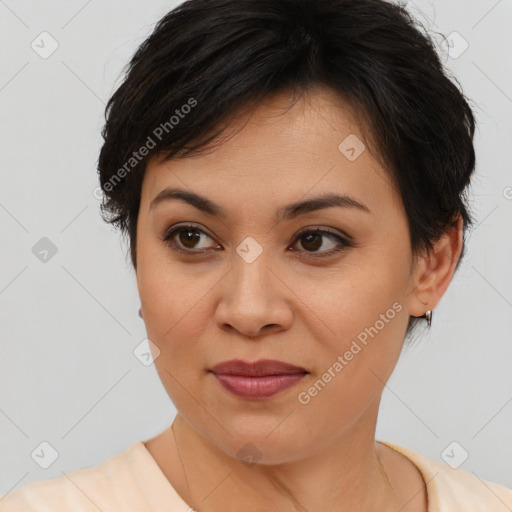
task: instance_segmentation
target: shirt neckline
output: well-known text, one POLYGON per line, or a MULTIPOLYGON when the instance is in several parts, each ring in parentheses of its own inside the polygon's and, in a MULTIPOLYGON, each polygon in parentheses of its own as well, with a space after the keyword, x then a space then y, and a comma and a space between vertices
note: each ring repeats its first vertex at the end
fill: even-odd
POLYGON ((439 512, 439 504, 437 499, 437 495, 434 491, 434 485, 432 482, 435 476, 438 474, 430 464, 430 460, 421 454, 412 450, 396 444, 384 441, 376 440, 376 442, 386 446, 406 457, 419 471, 423 479, 427 495, 427 512, 439 512))
POLYGON ((151 454, 147 449, 143 441, 138 441, 131 446, 129 450, 138 454, 148 463, 144 467, 144 477, 150 484, 152 486, 159 496, 162 496, 162 504, 165 503, 167 507, 170 505, 182 507, 184 511, 188 511, 192 510, 191 506, 185 502, 167 478, 151 454), (151 468, 149 472, 147 465, 151 468))
MULTIPOLYGON (((423 479, 427 494, 427 512, 437 512, 438 508, 435 508, 434 495, 431 482, 436 474, 422 455, 401 446, 385 441, 376 440, 376 442, 386 446, 401 454, 414 464, 420 473, 423 479)), ((158 487, 160 492, 166 492, 169 496, 167 499, 173 499, 178 506, 185 507, 185 510, 190 510, 190 505, 188 505, 178 493, 171 483, 167 478, 151 454, 147 449, 143 441, 138 441, 131 446, 130 450, 137 450, 145 458, 152 469, 152 475, 147 475, 154 484, 158 487)))

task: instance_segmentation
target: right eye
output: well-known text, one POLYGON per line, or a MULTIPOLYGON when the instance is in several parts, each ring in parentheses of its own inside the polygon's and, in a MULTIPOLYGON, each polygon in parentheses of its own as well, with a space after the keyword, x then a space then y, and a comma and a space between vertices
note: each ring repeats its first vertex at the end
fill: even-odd
POLYGON ((205 252, 204 248, 197 250, 197 246, 195 246, 201 239, 201 235, 205 235, 206 237, 211 238, 204 231, 193 225, 180 225, 174 227, 167 232, 163 239, 164 242, 172 249, 181 252, 189 254, 205 252))

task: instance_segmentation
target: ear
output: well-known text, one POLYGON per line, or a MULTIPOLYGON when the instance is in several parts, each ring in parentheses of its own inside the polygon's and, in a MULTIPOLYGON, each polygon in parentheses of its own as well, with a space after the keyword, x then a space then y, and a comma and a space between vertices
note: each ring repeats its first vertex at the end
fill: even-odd
POLYGON ((463 220, 459 213, 457 217, 457 223, 455 227, 449 229, 434 245, 432 250, 426 254, 418 257, 413 273, 412 290, 409 295, 409 315, 416 317, 422 317, 426 311, 434 309, 447 289, 453 277, 463 247, 463 220))

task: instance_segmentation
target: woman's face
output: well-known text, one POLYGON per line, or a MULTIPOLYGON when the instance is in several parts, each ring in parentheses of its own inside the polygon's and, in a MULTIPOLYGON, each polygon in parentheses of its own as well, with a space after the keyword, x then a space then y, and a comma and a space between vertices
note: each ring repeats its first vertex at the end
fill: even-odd
POLYGON ((415 295, 415 274, 410 274, 412 258, 406 216, 400 199, 384 171, 361 145, 362 135, 345 105, 327 90, 318 90, 305 96, 286 113, 291 98, 279 94, 261 104, 241 131, 210 154, 167 162, 149 161, 143 184, 137 233, 137 280, 148 337, 155 344, 155 363, 163 384, 178 411, 197 432, 229 456, 251 456, 263 463, 277 463, 300 459, 333 445, 335 438, 371 431, 385 383, 392 372, 401 350, 410 314, 420 316, 426 311, 415 295), (293 384, 268 398, 240 396, 226 389, 211 369, 218 363, 235 359, 252 362, 264 359, 279 360, 307 370, 293 384), (151 203, 167 187, 202 197, 225 215, 212 214, 176 198, 151 203), (356 207, 344 202, 319 209, 306 207, 286 210, 286 206, 333 194, 349 196, 365 207, 356 207), (164 241, 165 234, 176 225, 186 228, 164 241), (315 235, 311 230, 325 231, 315 235))

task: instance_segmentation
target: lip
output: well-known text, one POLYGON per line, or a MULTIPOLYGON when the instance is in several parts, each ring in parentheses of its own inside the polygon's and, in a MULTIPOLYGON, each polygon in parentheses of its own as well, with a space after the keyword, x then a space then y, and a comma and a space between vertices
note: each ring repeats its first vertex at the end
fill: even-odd
POLYGON ((217 364, 210 370, 224 388, 236 396, 251 399, 262 399, 269 398, 293 386, 308 373, 304 368, 276 360, 262 360, 251 362, 236 359, 217 364))
POLYGON ((307 373, 306 369, 294 365, 277 360, 264 359, 253 362, 248 362, 238 359, 234 359, 217 364, 209 370, 216 374, 258 377, 281 375, 289 375, 301 373, 307 373))

